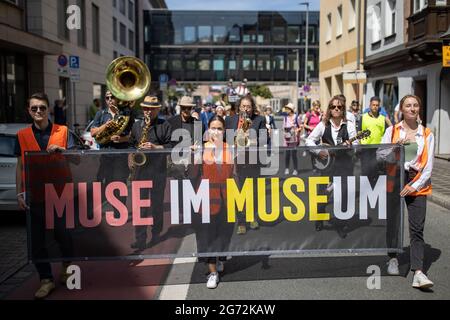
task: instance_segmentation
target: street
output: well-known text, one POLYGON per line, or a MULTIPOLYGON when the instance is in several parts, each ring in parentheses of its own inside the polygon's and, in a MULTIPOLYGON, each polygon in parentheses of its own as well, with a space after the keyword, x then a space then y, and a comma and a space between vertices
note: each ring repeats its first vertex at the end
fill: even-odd
MULTIPOLYGON (((225 264, 225 270, 217 290, 206 289, 206 266, 202 263, 195 263, 195 258, 180 258, 173 261, 168 260, 120 261, 80 263, 82 271, 82 290, 71 291, 60 287, 48 299, 156 299, 219 300, 223 299, 240 300, 293 299, 361 299, 365 300, 382 299, 450 299, 450 280, 448 272, 450 245, 446 239, 450 225, 448 210, 429 202, 425 232, 426 247, 425 254, 425 267, 435 284, 431 292, 422 292, 411 287, 412 275, 407 272, 409 257, 406 252, 399 257, 401 276, 387 276, 385 266, 387 258, 383 256, 350 255, 340 256, 308 256, 234 257, 225 264), (367 289, 367 268, 372 265, 381 266, 381 289, 367 289)), ((22 270, 0 285, 1 299, 33 299, 33 290, 38 284, 37 277, 32 266, 23 267, 26 262, 25 222, 15 218, 2 223, 1 230, 2 278, 7 277, 14 270, 22 270)), ((179 251, 195 242, 195 235, 186 238, 179 251)), ((405 231, 405 244, 409 233, 405 231)))

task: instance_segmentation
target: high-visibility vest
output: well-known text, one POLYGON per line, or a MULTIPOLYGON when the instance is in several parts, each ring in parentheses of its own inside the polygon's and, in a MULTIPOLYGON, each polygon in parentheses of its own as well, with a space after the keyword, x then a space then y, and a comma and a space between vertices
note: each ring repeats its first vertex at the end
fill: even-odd
POLYGON ((376 119, 368 114, 370 113, 366 113, 362 116, 361 125, 361 130, 370 130, 371 133, 370 136, 361 140, 361 145, 379 144, 381 143, 383 136, 385 132, 385 116, 380 114, 376 119))
MULTIPOLYGON (((427 164, 428 160, 428 142, 427 140, 431 133, 430 129, 424 127, 424 144, 422 152, 419 158, 419 165, 418 172, 410 183, 416 182, 421 176, 423 170, 427 164)), ((387 191, 392 192, 394 188, 396 175, 396 165, 387 165, 387 191)), ((432 194, 432 188, 431 183, 419 190, 408 195, 410 196, 426 196, 432 194)), ((400 134, 401 122, 393 127, 391 143, 397 143, 400 138, 400 134)))
MULTIPOLYGON (((45 157, 45 159, 41 158, 33 158, 33 163, 29 164, 32 169, 30 171, 30 181, 62 181, 70 175, 70 172, 64 156, 58 153, 56 153, 45 157), (38 169, 42 167, 42 171, 38 169)), ((29 127, 21 130, 17 133, 19 142, 21 149, 21 156, 23 169, 22 172, 22 192, 25 191, 25 171, 26 166, 25 159, 25 152, 36 151, 42 151, 34 135, 32 128, 29 127)), ((67 147, 68 128, 65 126, 53 124, 52 129, 47 147, 51 145, 56 145, 66 149, 67 147)), ((44 192, 37 192, 35 196, 42 196, 44 192)), ((38 189, 44 189, 44 186, 38 189)))
POLYGON ((226 143, 223 143, 222 156, 222 164, 216 163, 214 156, 214 150, 211 143, 207 143, 204 148, 203 159, 203 168, 202 179, 209 179, 210 207, 210 215, 217 215, 220 211, 222 205, 225 205, 226 201, 226 180, 233 177, 233 159, 229 147, 226 143))

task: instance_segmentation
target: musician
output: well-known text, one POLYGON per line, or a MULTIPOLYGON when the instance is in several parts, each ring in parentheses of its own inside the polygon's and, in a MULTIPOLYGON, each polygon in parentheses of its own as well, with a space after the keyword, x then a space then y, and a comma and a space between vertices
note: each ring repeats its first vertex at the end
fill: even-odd
MULTIPOLYGON (((250 138, 251 146, 260 147, 267 145, 267 137, 268 137, 265 118, 256 114, 256 104, 253 98, 249 95, 241 98, 238 103, 239 114, 232 116, 226 118, 226 130, 231 130, 235 133, 237 129, 241 129, 244 123, 244 118, 245 114, 251 121, 250 129, 254 134, 256 130, 256 138, 252 138, 252 133, 250 133, 250 138), (266 134, 261 134, 264 130, 266 134)), ((246 155, 245 164, 238 164, 236 167, 239 184, 242 186, 246 178, 259 177, 259 173, 260 165, 249 165, 249 152, 257 152, 247 150, 246 155)), ((246 233, 246 225, 244 213, 237 213, 238 227, 237 233, 241 235, 246 233)), ((259 226, 258 221, 250 222, 250 229, 257 229, 259 226)), ((231 138, 227 137, 227 141, 229 142, 231 138)), ((225 133, 229 135, 229 131, 225 133)))
MULTIPOLYGON (((156 244, 159 240, 160 234, 163 228, 163 213, 164 196, 167 172, 167 154, 163 153, 159 154, 146 153, 147 160, 144 166, 137 167, 129 160, 129 166, 131 170, 136 170, 136 179, 141 180, 150 180, 154 183, 149 196, 151 200, 151 207, 142 213, 142 217, 152 215, 153 219, 152 236, 150 244, 156 244)), ((141 105, 145 118, 150 118, 150 125, 147 126, 145 120, 140 120, 134 123, 131 132, 129 143, 130 148, 138 148, 144 150, 169 149, 172 147, 171 138, 172 129, 170 124, 166 120, 158 118, 158 114, 161 108, 161 104, 156 96, 146 96, 141 105), (142 141, 142 136, 146 129, 147 141, 142 141)), ((130 247, 134 249, 143 250, 147 247, 147 226, 137 226, 135 230, 136 241, 130 247)))
MULTIPOLYGON (((356 130, 354 124, 346 120, 345 102, 342 98, 335 96, 330 101, 325 115, 320 123, 313 130, 306 140, 306 145, 312 147, 321 144, 326 144, 331 146, 342 145, 350 145, 349 139, 356 137, 356 130)), ((352 175, 353 167, 352 156, 345 152, 339 151, 335 157, 336 161, 340 166, 328 168, 323 174, 330 177, 337 176, 345 176, 352 175)), ((345 238, 348 227, 345 223, 336 223, 336 227, 340 237, 345 238)), ((327 150, 316 150, 312 151, 321 159, 326 159, 330 156, 327 150)), ((347 187, 346 185, 347 179, 342 179, 343 185, 343 199, 347 199, 347 187)), ((321 231, 323 227, 323 222, 319 220, 316 224, 316 230, 321 231)), ((326 204, 319 207, 319 212, 325 212, 326 204)), ((347 201, 344 201, 342 210, 346 210, 347 201)), ((333 189, 331 184, 327 188, 329 193, 333 189)), ((354 145, 358 144, 357 139, 353 143, 354 145)))
MULTIPOLYGON (((131 112, 128 107, 121 111, 118 107, 118 99, 112 95, 111 91, 107 90, 105 96, 105 100, 107 105, 106 109, 98 111, 94 119, 92 127, 90 131, 93 138, 95 138, 106 129, 108 124, 120 115, 130 115, 129 123, 123 132, 119 135, 112 135, 109 142, 104 144, 99 144, 100 150, 117 149, 127 149, 130 131, 134 121, 134 117, 131 116, 131 112)), ((117 154, 103 154, 100 158, 100 164, 97 178, 101 181, 105 181, 106 184, 112 181, 125 181, 128 174, 128 171, 126 159, 117 154)))

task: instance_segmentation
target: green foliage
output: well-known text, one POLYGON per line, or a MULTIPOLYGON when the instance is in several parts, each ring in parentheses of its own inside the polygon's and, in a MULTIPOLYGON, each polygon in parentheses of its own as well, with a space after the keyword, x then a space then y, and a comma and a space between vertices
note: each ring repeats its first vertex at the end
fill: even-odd
POLYGON ((253 86, 249 86, 248 88, 253 97, 259 96, 265 99, 269 99, 273 98, 273 96, 270 90, 267 86, 263 85, 251 85, 253 86))

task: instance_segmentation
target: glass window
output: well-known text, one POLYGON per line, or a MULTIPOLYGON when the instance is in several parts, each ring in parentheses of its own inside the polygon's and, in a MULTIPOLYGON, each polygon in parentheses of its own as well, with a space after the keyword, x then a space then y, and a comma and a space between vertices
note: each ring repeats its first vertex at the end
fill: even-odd
POLYGON ((134 32, 131 30, 129 30, 129 49, 133 51, 134 51, 134 32))
POLYGON ((278 54, 274 56, 274 64, 275 70, 285 70, 285 56, 281 54, 278 54))
POLYGON ((236 70, 237 64, 236 60, 233 58, 231 58, 228 62, 228 69, 231 70, 236 70))
POLYGON ((113 18, 113 39, 116 43, 117 41, 117 20, 114 16, 113 18))
POLYGON ((298 26, 288 26, 287 29, 288 43, 293 44, 295 43, 296 44, 300 43, 301 36, 300 35, 300 27, 298 26))
POLYGON ((224 71, 224 56, 216 56, 214 57, 213 66, 213 70, 216 71, 224 71))
POLYGON ((271 69, 271 64, 270 55, 268 54, 260 54, 258 55, 257 64, 257 70, 260 71, 270 71, 271 69))
POLYGON ((86 12, 85 0, 77 0, 77 5, 79 6, 81 15, 81 27, 78 31, 78 45, 84 47, 86 47, 86 19, 85 10, 86 12))
POLYGON ((124 24, 120 23, 120 44, 125 47, 126 47, 126 26, 124 24))
POLYGON ((210 42, 211 40, 211 26, 199 26, 198 29, 198 33, 199 41, 202 42, 210 42))
POLYGON ((229 32, 228 41, 231 42, 239 42, 241 41, 241 37, 240 28, 238 25, 234 25, 230 30, 229 32))
POLYGON ((186 69, 191 71, 196 70, 196 62, 195 58, 189 58, 191 59, 186 59, 186 69))
POLYGON ((92 30, 93 48, 93 52, 98 53, 100 53, 100 16, 99 9, 96 5, 92 4, 92 30))
POLYGON ((131 22, 134 22, 134 3, 130 0, 128 0, 128 17, 131 22))
POLYGON ((273 27, 273 41, 276 43, 284 43, 285 41, 285 28, 283 27, 273 27))
POLYGON ((213 41, 216 43, 221 43, 225 42, 226 38, 226 27, 224 26, 214 26, 213 29, 213 41))
POLYGON ((70 40, 70 31, 66 26, 66 22, 67 18, 66 9, 68 6, 68 0, 62 0, 58 1, 57 2, 57 6, 58 14, 57 18, 58 30, 58 37, 62 39, 69 40, 70 40))
MULTIPOLYGON (((297 53, 295 52, 293 52, 288 54, 288 66, 287 64, 288 71, 297 71, 298 66, 297 53)), ((300 60, 300 57, 299 58, 300 60)))
POLYGON ((342 35, 343 31, 343 18, 342 5, 339 5, 337 9, 337 21, 336 32, 336 36, 339 37, 342 35))
POLYGON ((126 0, 120 0, 119 5, 119 9, 121 13, 125 15, 126 14, 125 1, 126 0))
POLYGON ((178 55, 172 55, 169 57, 170 65, 170 70, 177 71, 183 70, 182 69, 182 61, 180 56, 178 55))
POLYGON ((196 34, 196 28, 193 26, 185 26, 184 29, 184 43, 194 43, 197 41, 196 34))
POLYGON ((255 68, 255 56, 253 55, 244 55, 242 59, 242 66, 243 70, 247 70, 247 71, 256 69, 255 68))
POLYGON ((198 64, 199 70, 204 71, 209 71, 211 68, 211 62, 209 58, 210 57, 200 57, 199 60, 198 64))
POLYGON ((155 58, 155 69, 158 70, 167 70, 167 60, 165 56, 160 55, 156 55, 155 58))
POLYGON ((254 25, 244 25, 243 30, 243 42, 246 43, 252 43, 256 42, 256 26, 254 25))

